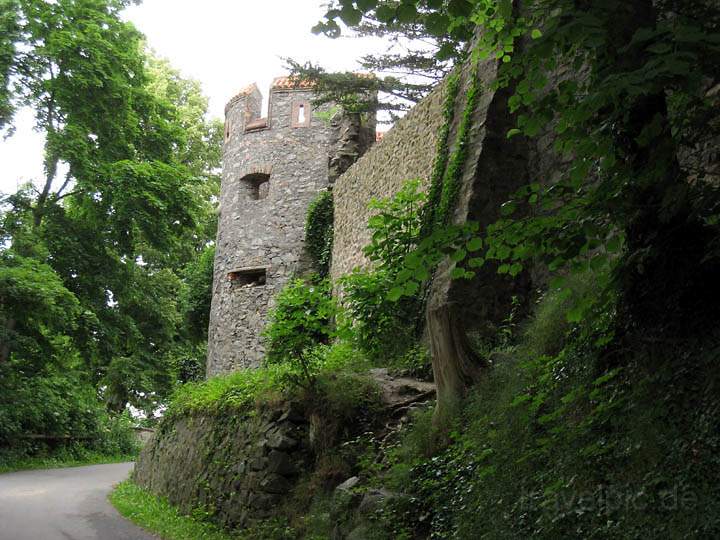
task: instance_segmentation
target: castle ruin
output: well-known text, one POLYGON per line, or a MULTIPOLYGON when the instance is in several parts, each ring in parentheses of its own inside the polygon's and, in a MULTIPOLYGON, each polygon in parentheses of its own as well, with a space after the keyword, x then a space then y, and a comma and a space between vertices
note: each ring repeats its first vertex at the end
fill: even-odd
POLYGON ((332 180, 369 146, 369 133, 375 134, 374 120, 361 127, 357 121, 333 113, 335 108, 328 104, 315 109, 313 103, 314 94, 311 84, 284 77, 274 79, 270 89, 267 117, 261 117, 262 95, 255 84, 248 86, 230 100, 225 109, 225 137, 212 301, 209 330, 207 376, 260 365, 264 354, 261 334, 276 295, 291 278, 310 270, 310 262, 304 248, 304 227, 308 206, 318 193, 328 188, 332 180))

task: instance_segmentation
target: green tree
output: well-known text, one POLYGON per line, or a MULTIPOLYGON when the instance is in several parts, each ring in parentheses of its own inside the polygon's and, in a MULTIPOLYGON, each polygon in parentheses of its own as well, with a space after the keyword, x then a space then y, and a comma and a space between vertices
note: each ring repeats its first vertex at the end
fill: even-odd
POLYGON ((314 81, 320 102, 338 103, 349 112, 386 111, 394 121, 398 114, 416 103, 450 72, 455 64, 465 58, 466 44, 472 35, 473 25, 465 19, 455 19, 455 24, 450 24, 452 14, 465 13, 468 8, 466 2, 420 2, 414 6, 403 0, 384 0, 356 3, 345 0, 334 0, 328 4, 325 18, 312 29, 316 33, 321 33, 331 38, 339 38, 342 33, 341 22, 351 29, 344 36, 359 39, 366 37, 379 37, 389 44, 386 52, 366 55, 358 60, 362 70, 377 74, 375 77, 359 76, 353 73, 328 73, 319 65, 310 63, 301 64, 289 58, 288 63, 292 73, 302 79, 314 81))
POLYGON ((31 107, 36 115, 36 128, 46 135, 45 177, 36 191, 26 188, 6 199, 11 209, 4 215, 3 232, 14 254, 48 264, 80 303, 82 312, 71 337, 94 385, 105 388, 106 402, 119 411, 127 402, 150 407, 169 392, 174 379, 172 357, 185 339, 182 298, 186 285, 178 276, 201 255, 216 233, 213 195, 217 193, 220 135, 218 123, 205 120, 206 101, 196 82, 183 80, 167 63, 144 54, 142 36, 118 15, 129 2, 110 0, 61 0, 51 3, 34 0, 19 0, 8 4, 14 16, 4 15, 2 24, 15 27, 9 41, 0 43, 1 58, 11 84, 3 88, 10 108, 31 107))

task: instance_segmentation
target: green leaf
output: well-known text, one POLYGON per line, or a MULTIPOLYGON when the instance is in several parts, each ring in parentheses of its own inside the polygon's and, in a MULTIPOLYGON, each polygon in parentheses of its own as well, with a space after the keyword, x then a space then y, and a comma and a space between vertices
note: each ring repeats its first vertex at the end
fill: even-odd
POLYGON ((474 237, 467 242, 466 247, 467 251, 472 252, 478 251, 482 248, 483 244, 482 238, 478 237, 474 237))
POLYGON ((381 5, 383 6, 378 7, 376 11, 376 15, 378 20, 383 23, 388 23, 392 22, 395 18, 395 9, 386 5, 381 5))
POLYGON ((507 20, 512 17, 512 0, 498 0, 498 11, 503 18, 507 20))
POLYGON ((584 315, 586 311, 585 307, 582 302, 572 308, 567 312, 566 317, 567 321, 571 323, 578 323, 582 320, 584 315))
POLYGON ((404 268, 397 275, 395 279, 396 284, 397 283, 403 283, 409 279, 413 276, 413 272, 410 269, 404 268))
POLYGON ((607 241, 606 247, 607 251, 611 253, 615 253, 619 252, 622 242, 620 235, 616 235, 611 238, 607 241))
POLYGON ((469 259, 468 264, 469 268, 479 268, 484 265, 485 260, 481 257, 476 257, 469 259))
POLYGON ((542 32, 538 29, 533 29, 531 33, 532 40, 533 39, 539 39, 541 36, 542 38, 542 32))
POLYGON ((430 276, 429 272, 426 268, 422 267, 418 267, 415 271, 413 275, 413 278, 418 281, 422 282, 427 280, 430 276))
POLYGON ((464 278, 466 273, 464 269, 460 268, 454 268, 451 272, 451 278, 454 279, 462 279, 464 278))
POLYGON ((452 17, 465 17, 469 16, 472 12, 473 8, 473 3, 467 0, 450 0, 448 7, 448 11, 452 17))
POLYGON ((405 289, 404 287, 393 287, 388 293, 387 297, 389 301, 396 302, 403 296, 405 289))
POLYGON ((441 37, 447 33, 450 22, 449 18, 446 15, 438 13, 432 13, 427 17, 425 25, 428 31, 431 34, 438 37, 441 37))
POLYGON ((510 267, 508 271, 509 274, 513 277, 517 276, 522 270, 523 269, 523 265, 518 262, 514 262, 510 267))
POLYGON ((516 203, 513 201, 509 201, 504 203, 501 205, 501 215, 506 217, 512 215, 516 210, 516 203))
POLYGON ((362 12, 349 5, 340 10, 340 17, 347 26, 352 27, 357 25, 361 22, 362 18, 362 12))
POLYGON ((451 260, 454 262, 459 262, 463 260, 466 256, 467 255, 467 251, 465 249, 461 248, 457 250, 451 255, 451 260))
POLYGON ((415 269, 419 267, 422 263, 422 262, 419 256, 416 252, 410 252, 405 258, 404 262, 406 267, 411 269, 415 269))
POLYGON ((407 296, 412 296, 416 294, 419 289, 419 283, 414 281, 410 281, 405 284, 404 294, 407 296))
POLYGON ((379 0, 356 0, 357 7, 362 11, 366 13, 371 10, 376 8, 379 0))
POLYGON ((509 139, 513 137, 522 133, 522 132, 520 129, 516 128, 511 128, 507 133, 506 137, 509 139))
POLYGON ((417 17, 417 11, 414 5, 402 4, 397 8, 396 17, 399 23, 411 23, 415 21, 417 17))

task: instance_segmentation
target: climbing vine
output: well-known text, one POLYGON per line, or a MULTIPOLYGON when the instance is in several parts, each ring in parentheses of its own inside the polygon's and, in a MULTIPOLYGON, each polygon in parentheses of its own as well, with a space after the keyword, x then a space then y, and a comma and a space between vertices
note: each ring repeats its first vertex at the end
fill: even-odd
POLYGON ((443 188, 443 181, 449 157, 449 141, 450 131, 454 115, 455 106, 460 86, 460 74, 457 70, 448 77, 446 84, 446 95, 443 107, 443 123, 438 138, 435 157, 428 194, 427 203, 423 210, 423 221, 421 229, 421 236, 425 237, 431 232, 435 221, 435 210, 440 204, 443 188))
POLYGON ((333 225, 334 221, 333 204, 333 196, 331 191, 323 191, 311 202, 307 213, 305 231, 305 243, 320 276, 325 277, 329 272, 331 262, 333 242, 333 225))

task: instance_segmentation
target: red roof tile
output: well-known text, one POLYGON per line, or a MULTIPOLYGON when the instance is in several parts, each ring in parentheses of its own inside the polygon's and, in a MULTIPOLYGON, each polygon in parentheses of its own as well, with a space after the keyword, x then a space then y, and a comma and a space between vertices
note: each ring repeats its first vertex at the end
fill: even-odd
POLYGON ((296 77, 276 77, 272 83, 271 88, 276 89, 293 89, 310 88, 314 87, 314 83, 310 81, 305 80, 301 80, 296 77))

